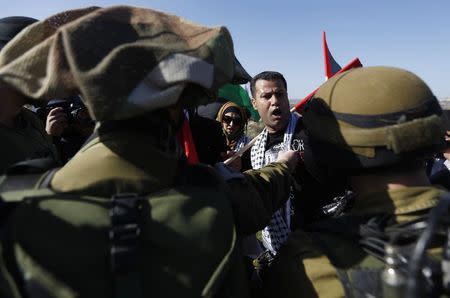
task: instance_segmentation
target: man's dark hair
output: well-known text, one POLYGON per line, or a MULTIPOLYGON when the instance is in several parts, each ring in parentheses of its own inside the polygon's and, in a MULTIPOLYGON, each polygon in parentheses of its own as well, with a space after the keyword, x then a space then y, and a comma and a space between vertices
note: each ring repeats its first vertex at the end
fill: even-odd
POLYGON ((265 71, 258 74, 251 79, 250 85, 251 93, 254 98, 255 94, 255 85, 258 80, 276 81, 278 80, 282 81, 284 86, 287 91, 287 83, 284 77, 281 73, 274 71, 265 71))

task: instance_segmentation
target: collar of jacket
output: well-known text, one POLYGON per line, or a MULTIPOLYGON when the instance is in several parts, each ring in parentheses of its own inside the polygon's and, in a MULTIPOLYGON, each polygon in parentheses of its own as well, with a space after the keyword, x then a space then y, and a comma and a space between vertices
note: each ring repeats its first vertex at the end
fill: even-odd
POLYGON ((62 168, 56 173, 51 183, 51 188, 57 191, 82 193, 86 195, 104 196, 108 197, 117 193, 127 193, 148 194, 173 185, 180 163, 179 159, 174 151, 164 151, 157 145, 157 141, 151 136, 142 132, 122 131, 120 132, 113 132, 95 138, 88 143, 62 168))

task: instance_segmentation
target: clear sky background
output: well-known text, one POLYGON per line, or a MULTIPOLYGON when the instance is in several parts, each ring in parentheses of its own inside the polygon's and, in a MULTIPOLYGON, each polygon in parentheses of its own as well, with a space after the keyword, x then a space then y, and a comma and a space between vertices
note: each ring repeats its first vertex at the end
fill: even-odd
POLYGON ((198 23, 214 26, 225 25, 232 33, 237 57, 250 74, 254 75, 265 70, 276 70, 284 74, 288 82, 288 90, 290 99, 301 98, 324 82, 324 73, 322 43, 322 31, 326 31, 329 48, 337 62, 343 66, 357 56, 365 66, 382 65, 395 66, 413 71, 425 80, 439 99, 450 97, 450 83, 448 71, 450 67, 450 0, 427 1, 405 0, 380 0, 376 1, 352 0, 326 0, 318 1, 294 0, 290 1, 278 0, 158 0, 134 1, 98 0, 1 0, 0 17, 15 15, 25 15, 40 19, 63 10, 94 5, 105 6, 122 4, 152 8, 180 15, 198 23))

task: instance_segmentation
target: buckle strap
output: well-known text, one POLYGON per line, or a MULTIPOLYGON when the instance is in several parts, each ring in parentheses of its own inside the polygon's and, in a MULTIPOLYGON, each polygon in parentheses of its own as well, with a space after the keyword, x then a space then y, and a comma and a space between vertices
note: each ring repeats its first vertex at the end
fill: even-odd
POLYGON ((140 247, 139 243, 141 230, 140 225, 140 219, 142 207, 142 198, 136 194, 118 194, 111 197, 110 215, 112 228, 109 233, 109 237, 111 244, 110 254, 111 256, 111 269, 113 273, 125 274, 125 273, 138 271, 138 262, 140 254, 140 247))
POLYGON ((110 213, 111 223, 111 229, 109 233, 109 237, 111 244, 110 251, 111 271, 114 275, 114 298, 122 298, 131 297, 142 298, 143 296, 141 277, 139 273, 138 264, 141 253, 140 243, 140 235, 141 231, 140 224, 142 206, 143 198, 133 193, 127 193, 123 194, 116 194, 111 197, 110 213))

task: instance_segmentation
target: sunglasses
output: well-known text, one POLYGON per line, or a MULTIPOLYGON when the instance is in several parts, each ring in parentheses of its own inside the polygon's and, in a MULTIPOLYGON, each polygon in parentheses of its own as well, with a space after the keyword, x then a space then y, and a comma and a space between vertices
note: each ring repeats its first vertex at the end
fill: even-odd
POLYGON ((242 123, 242 119, 239 117, 224 116, 222 120, 227 124, 230 124, 232 122, 237 125, 241 125, 242 123))

